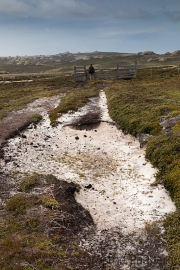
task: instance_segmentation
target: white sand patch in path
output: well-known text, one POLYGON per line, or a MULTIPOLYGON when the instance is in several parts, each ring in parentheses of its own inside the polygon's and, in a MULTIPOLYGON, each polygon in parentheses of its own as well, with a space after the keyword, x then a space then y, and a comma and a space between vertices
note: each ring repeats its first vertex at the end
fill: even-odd
POLYGON ((43 113, 43 121, 34 128, 30 128, 23 132, 24 138, 20 136, 9 140, 7 145, 4 149, 6 154, 11 157, 11 161, 5 164, 4 160, 0 160, 0 164, 3 171, 16 171, 32 173, 54 174, 57 178, 78 183, 81 187, 80 193, 76 194, 76 199, 85 208, 90 212, 99 230, 119 227, 125 233, 129 233, 139 228, 143 228, 146 222, 151 222, 161 219, 170 212, 175 211, 175 207, 168 194, 168 193, 161 184, 155 187, 150 185, 155 181, 154 175, 156 171, 145 159, 144 150, 139 148, 139 143, 136 139, 129 135, 124 135, 114 124, 108 113, 105 94, 101 90, 99 98, 91 99, 91 102, 74 114, 66 114, 59 118, 60 124, 55 128, 51 128, 47 113, 43 113), (94 128, 86 130, 77 130, 65 125, 71 123, 73 119, 85 114, 89 110, 97 109, 97 107, 101 107, 101 117, 103 121, 99 125, 94 128))

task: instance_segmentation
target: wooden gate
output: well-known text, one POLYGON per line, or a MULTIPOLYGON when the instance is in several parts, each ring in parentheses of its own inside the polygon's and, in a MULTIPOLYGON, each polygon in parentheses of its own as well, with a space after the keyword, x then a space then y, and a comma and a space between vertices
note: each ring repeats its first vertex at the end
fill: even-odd
MULTIPOLYGON (((111 69, 95 69, 94 79, 97 80, 108 80, 123 79, 127 79, 136 78, 137 70, 137 62, 135 62, 135 65, 131 66, 123 66, 117 65, 117 68, 111 69)), ((82 81, 89 80, 89 76, 88 71, 86 68, 86 66, 75 66, 74 69, 74 79, 82 81)))
POLYGON ((87 80, 87 73, 88 75, 86 68, 86 66, 74 66, 74 79, 77 80, 83 81, 87 80))
POLYGON ((136 61, 134 66, 121 66, 117 65, 116 76, 117 79, 128 79, 135 78, 137 73, 137 63, 136 61))

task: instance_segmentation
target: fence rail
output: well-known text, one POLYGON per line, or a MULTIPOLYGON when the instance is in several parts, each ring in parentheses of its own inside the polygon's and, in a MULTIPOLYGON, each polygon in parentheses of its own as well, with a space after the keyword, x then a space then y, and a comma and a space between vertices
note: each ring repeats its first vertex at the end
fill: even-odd
MULTIPOLYGON (((136 61, 134 66, 121 66, 117 65, 117 68, 111 69, 97 69, 95 70, 94 79, 97 80, 106 80, 111 79, 109 80, 118 79, 129 79, 134 78, 136 77, 137 69, 137 64, 136 61)), ((87 71, 86 66, 75 66, 74 69, 74 79, 77 80, 88 80, 89 78, 88 69, 87 71)))
POLYGON ((86 66, 75 66, 74 69, 74 79, 77 80, 87 80, 87 73, 88 75, 86 68, 86 66))

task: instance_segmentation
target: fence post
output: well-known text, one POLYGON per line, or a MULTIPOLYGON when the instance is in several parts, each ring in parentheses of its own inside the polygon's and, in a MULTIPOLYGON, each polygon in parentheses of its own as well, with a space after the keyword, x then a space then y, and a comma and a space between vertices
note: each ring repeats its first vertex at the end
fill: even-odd
POLYGON ((74 66, 74 78, 76 81, 76 66, 74 66))
POLYGON ((117 65, 116 76, 116 80, 118 77, 118 73, 119 65, 117 65))
POLYGON ((135 79, 137 76, 137 61, 135 61, 135 79))
POLYGON ((85 78, 86 81, 87 79, 87 72, 85 64, 84 66, 85 78))

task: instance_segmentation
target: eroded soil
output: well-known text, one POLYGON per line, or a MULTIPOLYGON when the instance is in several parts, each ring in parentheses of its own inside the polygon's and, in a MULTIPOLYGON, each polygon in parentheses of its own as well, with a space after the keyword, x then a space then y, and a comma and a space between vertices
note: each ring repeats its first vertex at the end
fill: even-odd
MULTIPOLYGON (((94 99, 82 110, 72 115, 65 115, 59 119, 60 123, 59 127, 52 129, 47 118, 47 111, 58 103, 59 96, 48 100, 37 101, 28 109, 12 113, 5 119, 0 122, 0 129, 2 148, 0 181, 1 179, 1 211, 2 215, 1 222, 2 226, 8 216, 5 206, 7 202, 13 195, 25 193, 18 189, 21 179, 34 173, 41 174, 39 183, 27 192, 35 196, 50 195, 62 206, 59 210, 52 208, 48 209, 39 205, 26 209, 26 215, 37 218, 40 230, 54 240, 60 251, 66 252, 64 256, 58 256, 54 255, 53 260, 48 261, 50 269, 90 269, 164 269, 166 262, 166 244, 163 237, 162 217, 175 209, 162 185, 154 188, 150 185, 154 181, 153 168, 144 160, 143 150, 139 148, 139 143, 129 135, 124 136, 109 117, 105 102, 100 103, 99 99, 94 99), (43 121, 36 126, 30 126, 16 137, 5 142, 15 131, 20 130, 29 124, 29 116, 40 112, 43 116, 43 121), (47 176, 42 175, 55 175, 49 176, 51 180, 47 183, 47 176), (158 202, 158 195, 162 196, 158 202)), ((24 259, 24 266, 37 267, 33 253, 30 260, 24 259)), ((22 265, 23 261, 17 261, 22 265)))

